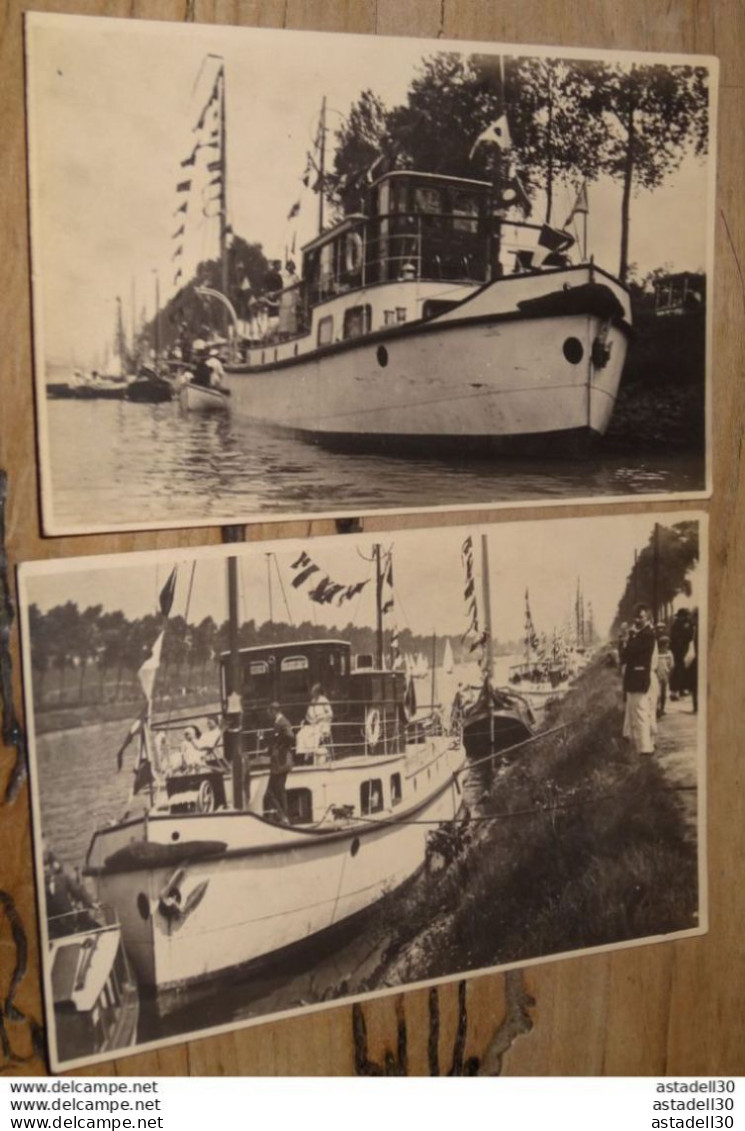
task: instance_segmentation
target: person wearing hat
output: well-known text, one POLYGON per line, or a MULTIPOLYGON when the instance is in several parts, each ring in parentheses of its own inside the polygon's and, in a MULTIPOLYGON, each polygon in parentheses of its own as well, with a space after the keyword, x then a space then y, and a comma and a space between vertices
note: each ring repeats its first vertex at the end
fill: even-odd
POLYGON ((194 369, 192 379, 192 383, 201 387, 210 387, 211 383, 211 371, 210 367, 207 363, 207 347, 206 342, 202 339, 197 339, 193 342, 192 349, 192 354, 194 369))
POLYGON ((289 821, 286 792, 286 779, 294 764, 293 757, 295 738, 291 724, 281 712, 279 704, 274 701, 269 708, 268 713, 272 726, 269 742, 270 769, 264 804, 265 810, 274 809, 278 814, 280 820, 286 823, 289 821))
POLYGON ((623 733, 624 737, 629 738, 637 754, 654 754, 653 734, 656 728, 657 679, 655 669, 657 661, 657 641, 647 605, 640 602, 634 609, 634 623, 627 636, 620 646, 620 660, 623 665, 623 688, 626 699, 623 733))

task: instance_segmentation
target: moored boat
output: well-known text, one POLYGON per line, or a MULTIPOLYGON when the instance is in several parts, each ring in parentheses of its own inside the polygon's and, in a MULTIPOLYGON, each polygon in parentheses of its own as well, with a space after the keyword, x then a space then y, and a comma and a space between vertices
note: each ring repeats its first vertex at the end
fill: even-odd
MULTIPOLYGON (((494 756, 520 745, 531 738, 535 731, 535 718, 532 708, 523 696, 493 686, 493 649, 487 536, 483 534, 481 548, 481 565, 483 596, 483 631, 479 636, 479 645, 482 650, 482 682, 480 687, 460 690, 456 711, 460 717, 464 748, 470 763, 483 763, 487 771, 494 756)), ((472 627, 478 630, 478 618, 475 593, 475 577, 472 539, 468 537, 463 548, 463 558, 466 569, 466 588, 472 612, 472 627)), ((488 771, 483 776, 488 779, 488 771)))
POLYGON ((142 365, 134 379, 126 386, 125 397, 128 401, 140 403, 164 403, 173 399, 176 391, 176 386, 172 379, 158 372, 149 366, 142 365))
MULTIPOLYGON (((196 748, 181 719, 175 723, 141 722, 135 783, 144 808, 94 832, 85 867, 100 900, 117 909, 127 950, 142 985, 156 989, 178 986, 234 968, 262 964, 362 911, 412 876, 425 862, 428 830, 458 817, 461 801, 454 775, 464 762, 459 736, 449 733, 435 707, 408 721, 404 672, 387 670, 380 654, 372 664, 352 664, 351 644, 338 638, 237 649, 237 631, 230 652, 221 657, 224 728, 201 723, 212 742, 196 748), (270 758, 273 724, 267 708, 278 704, 293 737, 293 764, 286 781, 285 814, 278 804, 270 758), (309 700, 317 683, 323 686, 329 711, 325 721, 309 722, 309 700)), ((228 562, 232 593, 236 593, 235 558, 228 562)))
POLYGON ((367 213, 348 217, 304 247, 302 280, 289 297, 297 304, 302 331, 291 337, 246 343, 242 360, 226 365, 232 412, 339 450, 497 455, 501 453, 574 454, 605 433, 612 414, 630 335, 631 311, 627 289, 592 263, 571 264, 566 257, 539 255, 542 226, 503 221, 495 214, 490 183, 396 170, 379 179, 369 190, 367 213))
POLYGON ((47 917, 50 989, 54 1012, 54 1041, 58 1060, 66 1063, 128 1047, 136 1042, 139 1011, 139 998, 137 986, 124 946, 120 926, 109 909, 93 903, 84 887, 67 873, 51 851, 46 850, 44 888, 47 917))
MULTIPOLYGON (((631 331, 631 308, 628 290, 582 251, 578 262, 569 258, 575 237, 546 223, 527 223, 530 205, 524 190, 504 170, 489 181, 411 169, 383 168, 383 158, 374 161, 352 211, 341 216, 303 246, 300 276, 289 258, 284 279, 274 271, 239 319, 227 295, 226 270, 232 229, 227 216, 225 71, 221 66, 198 122, 197 133, 211 121, 209 169, 214 172, 215 212, 220 221, 221 291, 199 286, 198 294, 215 298, 232 315, 231 356, 225 367, 232 414, 335 450, 427 455, 578 454, 606 432, 613 411, 631 331)), ((323 193, 324 169, 322 156, 317 189, 323 193)), ((186 192, 192 179, 179 184, 186 192)))
POLYGON ((179 386, 178 396, 180 405, 183 411, 194 412, 225 412, 230 405, 230 394, 228 390, 196 384, 192 381, 186 381, 179 386))

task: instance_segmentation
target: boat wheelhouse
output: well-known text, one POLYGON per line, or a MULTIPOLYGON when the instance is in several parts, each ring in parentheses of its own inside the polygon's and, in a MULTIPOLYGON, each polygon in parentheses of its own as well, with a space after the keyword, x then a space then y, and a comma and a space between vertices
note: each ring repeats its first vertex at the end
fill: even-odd
POLYGON ((630 333, 631 313, 627 289, 591 262, 572 264, 567 254, 573 237, 544 225, 505 220, 490 182, 393 169, 373 183, 363 196, 363 211, 350 214, 303 247, 302 279, 279 295, 279 321, 258 336, 255 323, 237 323, 241 355, 226 367, 233 412, 334 448, 383 450, 388 454, 445 449, 460 455, 521 451, 574 450, 606 430, 613 409, 630 333))

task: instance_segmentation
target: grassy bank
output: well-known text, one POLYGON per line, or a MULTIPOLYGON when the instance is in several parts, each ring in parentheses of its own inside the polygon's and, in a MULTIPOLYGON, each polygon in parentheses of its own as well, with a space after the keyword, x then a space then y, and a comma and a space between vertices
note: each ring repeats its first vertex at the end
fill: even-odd
POLYGON ((566 742, 548 737, 496 779, 465 854, 443 871, 392 897, 388 916, 401 927, 372 985, 442 976, 457 970, 480 968, 691 928, 696 925, 697 895, 696 847, 687 836, 679 802, 654 760, 633 755, 621 737, 622 714, 618 672, 599 663, 586 672, 547 725, 568 724, 566 742))

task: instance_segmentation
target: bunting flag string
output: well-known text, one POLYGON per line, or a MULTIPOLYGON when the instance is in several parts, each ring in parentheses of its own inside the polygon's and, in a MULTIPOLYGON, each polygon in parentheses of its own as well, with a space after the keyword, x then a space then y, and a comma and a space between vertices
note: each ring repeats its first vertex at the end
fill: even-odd
POLYGON ((339 607, 359 594, 368 583, 369 579, 348 585, 333 581, 327 574, 323 574, 320 568, 304 550, 297 559, 291 564, 291 568, 295 574, 291 582, 293 588, 299 589, 311 581, 312 587, 307 590, 308 597, 315 602, 321 604, 330 604, 334 601, 339 607), (320 579, 315 575, 320 575, 320 579))
POLYGON ((474 638, 469 647, 470 653, 486 643, 487 633, 479 630, 478 608, 475 590, 474 555, 472 536, 468 536, 462 546, 461 555, 465 571, 465 578, 464 597, 466 604, 468 626, 460 639, 464 642, 469 635, 474 638))
POLYGON ((176 189, 177 193, 186 192, 190 191, 191 185, 191 179, 190 179, 177 183, 176 189))
POLYGON ((188 201, 184 201, 174 212, 174 216, 176 216, 180 213, 186 214, 188 207, 188 201))
POLYGON ((185 233, 185 226, 183 223, 172 236, 172 239, 177 239, 185 233))

